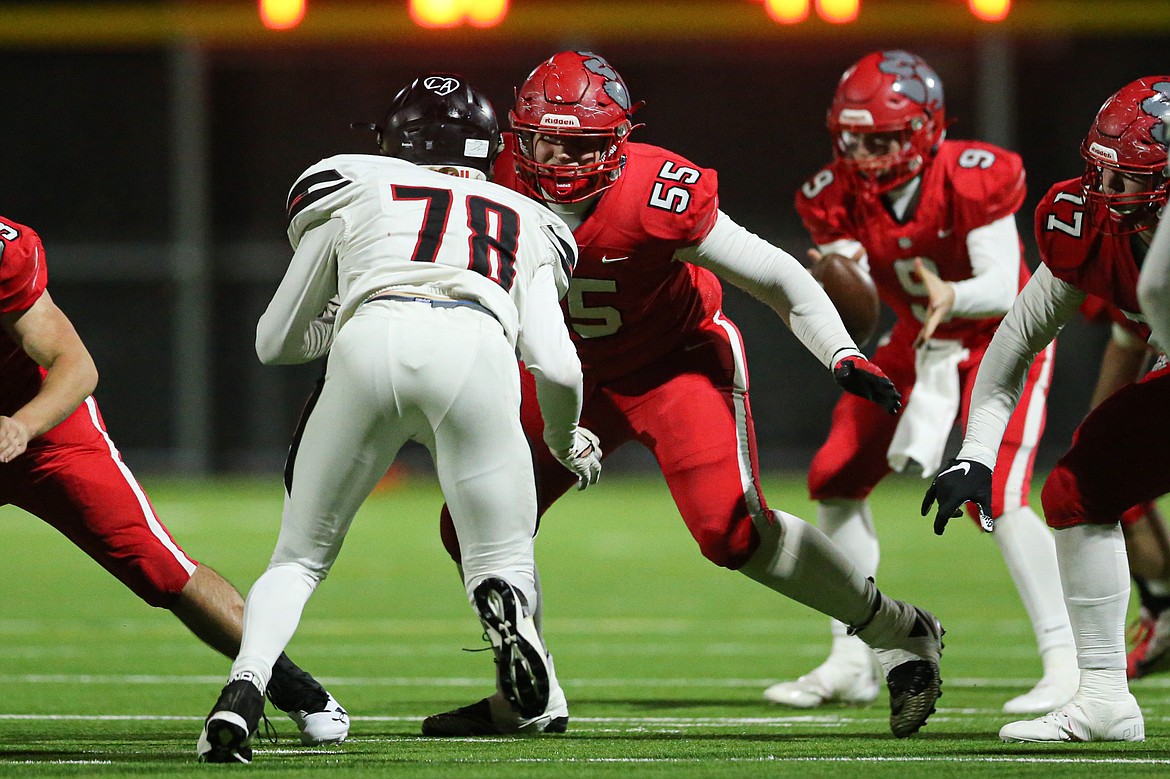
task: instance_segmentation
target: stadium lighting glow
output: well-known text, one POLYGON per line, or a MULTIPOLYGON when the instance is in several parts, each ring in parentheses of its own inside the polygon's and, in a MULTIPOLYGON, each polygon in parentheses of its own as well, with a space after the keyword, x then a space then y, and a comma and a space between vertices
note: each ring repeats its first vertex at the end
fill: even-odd
POLYGON ((492 27, 502 22, 507 13, 509 0, 409 0, 409 12, 413 21, 420 26, 431 28, 444 28, 457 26, 465 22, 478 27, 492 27))
POLYGON ((765 8, 768 15, 772 20, 782 24, 795 24, 803 21, 808 17, 810 9, 810 0, 765 0, 765 8))
POLYGON ((300 24, 304 17, 306 9, 306 0, 259 0, 259 12, 261 20, 265 27, 276 30, 283 30, 293 28, 300 24))
POLYGON ((1011 8, 1011 0, 967 0, 970 12, 982 21, 995 22, 1005 20, 1011 8))
MULTIPOLYGON (((860 0, 816 0, 816 7, 818 15, 827 22, 838 24, 855 21, 859 13, 860 0)), ((978 0, 970 0, 975 3, 978 0)))

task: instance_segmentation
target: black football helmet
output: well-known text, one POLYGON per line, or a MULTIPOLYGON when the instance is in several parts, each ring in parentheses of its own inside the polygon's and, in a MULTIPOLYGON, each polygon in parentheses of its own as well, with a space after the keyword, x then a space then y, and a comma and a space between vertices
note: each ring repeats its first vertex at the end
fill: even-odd
POLYGON ((502 146, 497 117, 489 100, 460 75, 449 73, 428 73, 418 77, 400 90, 394 99, 381 125, 366 125, 376 132, 378 145, 382 154, 429 166, 450 165, 476 169, 490 177, 494 161, 502 146))

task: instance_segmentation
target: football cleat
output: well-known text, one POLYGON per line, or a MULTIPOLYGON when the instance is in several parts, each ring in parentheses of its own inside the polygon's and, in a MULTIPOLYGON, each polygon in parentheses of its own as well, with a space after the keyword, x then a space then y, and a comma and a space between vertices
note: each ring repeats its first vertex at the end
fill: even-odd
POLYGON ((225 685, 217 701, 206 719, 197 744, 197 754, 199 762, 220 763, 250 763, 252 759, 251 744, 257 732, 264 706, 264 696, 249 678, 238 678, 225 685))
POLYGON ((1141 620, 1131 631, 1134 646, 1127 656, 1127 676, 1131 679, 1137 679, 1152 674, 1170 670, 1170 609, 1165 609, 1155 617, 1143 609, 1141 620))
POLYGON ((942 694, 939 664, 943 647, 942 637, 945 633, 939 621, 930 613, 920 608, 882 596, 879 592, 879 608, 865 627, 853 631, 873 649, 885 675, 890 697, 890 729, 897 738, 904 738, 916 733, 936 710, 936 701, 942 694))
POLYGON ((1074 700, 1064 706, 1037 719, 1010 723, 1001 728, 999 735, 1004 742, 1072 742, 1115 741, 1140 742, 1145 740, 1143 715, 1134 697, 1128 693, 1119 701, 1074 700))
POLYGON ((473 603, 495 655, 497 688, 519 716, 524 719, 537 718, 547 711, 550 698, 550 671, 545 650, 532 619, 523 614, 520 596, 510 584, 498 577, 489 577, 480 583, 473 592, 473 603))
POLYGON ((342 743, 349 736, 349 716, 347 711, 327 692, 325 704, 311 711, 302 709, 287 712, 288 716, 298 726, 301 743, 306 746, 342 743))
POLYGON ((347 737, 349 730, 349 715, 330 693, 310 674, 289 661, 278 661, 274 668, 267 690, 267 695, 275 707, 286 713, 298 728, 302 745, 311 746, 343 742, 347 737))
POLYGON ((569 720, 567 704, 562 690, 558 686, 552 692, 548 709, 538 717, 526 719, 518 718, 511 706, 500 693, 463 707, 451 711, 429 716, 422 722, 422 732, 425 736, 448 737, 561 734, 566 732, 569 720))
POLYGON ((816 668, 795 680, 774 684, 765 690, 764 697, 774 703, 795 708, 813 708, 832 703, 862 706, 872 703, 878 696, 878 678, 869 656, 862 665, 831 656, 816 668))

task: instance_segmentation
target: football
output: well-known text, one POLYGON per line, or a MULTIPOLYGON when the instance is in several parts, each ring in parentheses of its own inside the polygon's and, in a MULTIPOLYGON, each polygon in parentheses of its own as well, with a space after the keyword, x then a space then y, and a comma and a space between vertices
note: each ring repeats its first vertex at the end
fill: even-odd
POLYGON ((809 269, 813 277, 819 282, 838 311, 847 330, 860 347, 874 336, 880 317, 880 300, 874 283, 867 271, 856 262, 842 255, 829 253, 809 269))

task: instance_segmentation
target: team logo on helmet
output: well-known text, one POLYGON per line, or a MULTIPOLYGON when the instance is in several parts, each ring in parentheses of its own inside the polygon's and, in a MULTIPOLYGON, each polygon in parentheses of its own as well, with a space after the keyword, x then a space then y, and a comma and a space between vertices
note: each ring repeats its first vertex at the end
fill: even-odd
POLYGON ((603 88, 606 94, 622 109, 628 111, 631 106, 631 101, 624 84, 616 70, 603 57, 587 52, 579 52, 584 56, 590 57, 582 63, 586 69, 606 79, 603 88))
POLYGON ((879 66, 880 71, 894 76, 895 80, 892 89, 912 101, 929 108, 943 103, 943 92, 941 84, 933 71, 921 58, 902 50, 884 51, 884 57, 879 66))
POLYGON ((449 77, 436 76, 426 77, 423 83, 424 87, 440 96, 445 96, 450 94, 460 87, 460 82, 456 79, 449 77))
POLYGON ((1152 84, 1153 95, 1143 100, 1141 104, 1142 110, 1158 119, 1150 131, 1153 138, 1161 144, 1170 144, 1170 129, 1167 125, 1167 121, 1170 117, 1170 82, 1163 81, 1152 84))

